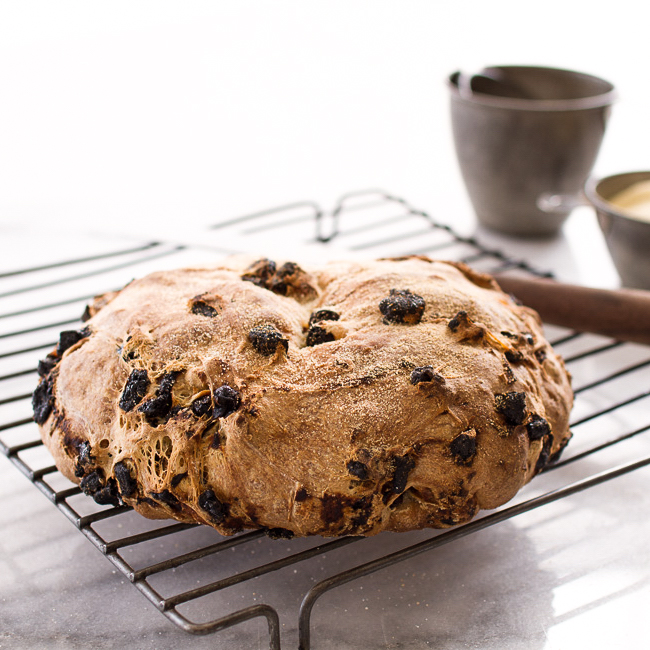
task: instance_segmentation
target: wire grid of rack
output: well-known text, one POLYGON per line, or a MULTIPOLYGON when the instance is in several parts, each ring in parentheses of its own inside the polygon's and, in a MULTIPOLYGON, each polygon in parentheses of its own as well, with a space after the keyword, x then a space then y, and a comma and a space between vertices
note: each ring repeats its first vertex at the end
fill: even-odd
MULTIPOLYGON (((357 254, 378 257, 425 254, 440 259, 461 260, 489 273, 509 269, 546 276, 526 263, 485 247, 471 237, 464 237, 400 198, 375 190, 345 195, 329 212, 308 200, 217 223, 201 239, 201 247, 174 242, 156 241, 124 246, 117 250, 102 247, 82 257, 58 258, 0 274, 0 450, 168 619, 190 634, 212 634, 258 617, 267 620, 269 646, 274 650, 281 648, 280 619, 277 609, 264 601, 197 620, 187 606, 219 591, 238 587, 252 591, 257 578, 294 566, 310 576, 298 615, 299 644, 302 650, 311 648, 312 610, 320 598, 331 590, 520 515, 649 465, 650 456, 633 452, 633 460, 616 453, 575 480, 574 475, 546 485, 538 476, 539 488, 524 489, 510 505, 483 515, 465 525, 445 531, 427 531, 416 538, 404 536, 404 543, 354 554, 351 564, 319 580, 313 567, 318 558, 338 553, 345 547, 372 544, 371 540, 351 537, 276 542, 266 539, 264 531, 251 531, 226 539, 205 527, 166 523, 154 525, 133 514, 128 507, 98 507, 59 474, 41 443, 31 416, 31 391, 36 382, 36 362, 56 344, 58 330, 77 328, 86 302, 95 294, 118 288, 134 277, 159 268, 194 264, 199 248, 206 262, 238 250, 234 245, 271 232, 288 242, 298 241, 316 251, 333 243, 357 254), (221 569, 218 578, 190 588, 175 572, 207 559, 221 569), (243 567, 232 562, 232 554, 243 554, 266 543, 266 559, 243 567), (160 560, 146 545, 161 541, 170 545, 160 560), (187 539, 181 535, 193 529, 195 534, 187 539)), ((572 430, 590 434, 571 444, 563 460, 544 471, 546 476, 648 433, 650 426, 650 348, 549 327, 550 338, 574 375, 576 400, 572 430)))

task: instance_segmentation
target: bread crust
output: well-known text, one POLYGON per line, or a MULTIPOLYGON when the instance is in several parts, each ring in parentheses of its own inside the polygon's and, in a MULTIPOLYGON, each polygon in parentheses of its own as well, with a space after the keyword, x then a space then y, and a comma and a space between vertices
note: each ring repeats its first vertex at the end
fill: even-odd
POLYGON ((273 536, 373 535, 379 532, 448 527, 468 521, 480 510, 501 506, 562 451, 570 436, 568 421, 572 400, 569 373, 545 339, 538 315, 503 293, 492 278, 460 264, 413 257, 364 262, 336 262, 314 269, 237 256, 216 267, 159 272, 133 282, 119 292, 100 297, 87 309, 87 326, 63 340, 41 365, 42 378, 34 395, 35 419, 60 471, 101 503, 126 503, 146 517, 210 524, 227 536, 243 529, 264 528, 273 536))

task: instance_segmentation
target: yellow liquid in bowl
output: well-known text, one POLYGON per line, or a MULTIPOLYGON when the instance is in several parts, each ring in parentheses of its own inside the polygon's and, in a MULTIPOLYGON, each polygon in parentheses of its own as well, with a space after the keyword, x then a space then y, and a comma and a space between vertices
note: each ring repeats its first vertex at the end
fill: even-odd
POLYGON ((608 201, 617 211, 635 219, 650 223, 650 180, 635 183, 613 196, 608 201))

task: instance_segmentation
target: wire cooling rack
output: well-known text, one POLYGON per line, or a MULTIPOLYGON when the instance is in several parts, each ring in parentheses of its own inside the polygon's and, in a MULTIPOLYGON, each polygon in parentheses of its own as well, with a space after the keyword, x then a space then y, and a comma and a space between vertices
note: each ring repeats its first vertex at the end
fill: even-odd
POLYGON ((36 262, 0 274, 0 450, 170 621, 191 634, 208 635, 262 617, 268 624, 268 644, 272 650, 281 649, 281 616, 263 582, 264 577, 287 571, 299 576, 292 590, 302 601, 289 627, 297 627, 301 650, 312 648, 313 608, 327 592, 521 515, 650 465, 647 438, 650 424, 650 348, 548 326, 547 334, 573 374, 576 399, 572 427, 575 436, 563 460, 548 468, 506 506, 453 529, 392 536, 379 544, 373 539, 358 538, 271 540, 260 530, 225 538, 207 527, 146 521, 125 507, 99 507, 59 474, 41 443, 31 416, 31 393, 37 381, 36 364, 56 343, 59 330, 80 327, 85 304, 93 295, 118 288, 149 271, 218 260, 227 253, 248 251, 252 241, 259 249, 267 237, 287 243, 298 242, 306 250, 328 253, 332 241, 340 249, 371 257, 423 254, 440 259, 460 260, 489 273, 513 268, 522 273, 545 275, 525 262, 486 247, 472 237, 464 237, 400 198, 375 190, 344 195, 331 211, 307 200, 217 223, 193 243, 154 241, 111 247, 111 243, 92 241, 83 256, 61 256, 46 246, 36 262), (229 592, 228 607, 210 597, 229 592))

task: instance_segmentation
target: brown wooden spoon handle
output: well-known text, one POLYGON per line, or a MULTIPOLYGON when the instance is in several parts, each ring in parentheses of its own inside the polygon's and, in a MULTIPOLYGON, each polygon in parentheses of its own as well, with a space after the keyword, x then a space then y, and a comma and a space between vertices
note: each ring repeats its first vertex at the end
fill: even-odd
POLYGON ((547 279, 523 277, 503 274, 499 274, 494 276, 503 290, 513 295, 524 304, 536 310, 545 322, 577 330, 599 334, 625 341, 635 342, 650 345, 650 291, 626 289, 616 290, 597 289, 562 283, 547 279))

